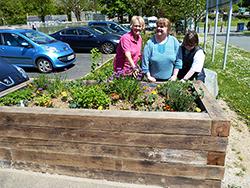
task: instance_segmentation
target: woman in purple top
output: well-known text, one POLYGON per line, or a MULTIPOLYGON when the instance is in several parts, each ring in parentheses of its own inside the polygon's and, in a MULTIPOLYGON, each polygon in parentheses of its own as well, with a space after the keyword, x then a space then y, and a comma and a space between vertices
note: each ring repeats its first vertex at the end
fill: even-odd
POLYGON ((141 56, 142 39, 140 35, 141 31, 144 29, 145 25, 143 18, 140 16, 133 16, 131 20, 130 25, 131 31, 127 33, 122 36, 116 50, 116 56, 114 59, 114 70, 115 72, 119 71, 123 71, 124 75, 128 75, 132 74, 133 70, 137 70, 137 62, 140 60, 141 56))

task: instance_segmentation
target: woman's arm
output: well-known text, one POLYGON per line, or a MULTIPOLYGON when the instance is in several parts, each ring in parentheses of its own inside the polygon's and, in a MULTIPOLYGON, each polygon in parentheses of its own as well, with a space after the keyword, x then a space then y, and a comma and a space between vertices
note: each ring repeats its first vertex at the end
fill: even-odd
POLYGON ((176 81, 179 70, 180 69, 174 68, 173 73, 169 80, 174 81, 176 81))
POLYGON ((131 53, 130 51, 126 51, 125 54, 126 57, 132 68, 136 68, 135 64, 132 58, 131 53))
POLYGON ((202 49, 201 49, 199 50, 198 50, 194 56, 194 59, 192 65, 190 69, 183 78, 182 80, 184 80, 182 81, 188 80, 192 77, 194 73, 199 72, 197 73, 201 72, 202 69, 204 64, 205 59, 205 55, 202 49))
POLYGON ((182 68, 182 57, 181 48, 179 42, 175 37, 174 40, 174 46, 176 54, 176 59, 174 63, 174 68, 173 73, 169 80, 174 81, 176 81, 179 70, 180 69, 182 68))
POLYGON ((147 78, 150 82, 155 82, 156 80, 155 78, 150 75, 149 68, 149 60, 151 52, 150 53, 152 46, 150 46, 149 41, 148 41, 144 48, 144 50, 142 60, 142 71, 146 74, 147 78))

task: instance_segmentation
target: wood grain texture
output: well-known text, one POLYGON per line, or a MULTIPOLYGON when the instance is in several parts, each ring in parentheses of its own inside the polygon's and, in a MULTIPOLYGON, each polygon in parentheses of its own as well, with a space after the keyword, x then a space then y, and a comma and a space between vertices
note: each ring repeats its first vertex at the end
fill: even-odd
POLYGON ((207 164, 207 158, 208 152, 204 151, 196 150, 182 150, 176 149, 144 147, 124 146, 105 145, 97 144, 87 144, 75 142, 56 141, 40 140, 35 139, 15 138, 4 138, 0 137, 0 148, 3 147, 10 149, 14 149, 19 150, 48 152, 52 153, 73 154, 77 154, 86 156, 90 156, 111 157, 141 160, 150 160, 158 162, 167 162, 187 164, 198 164, 203 165, 207 164))
POLYGON ((105 170, 88 170, 78 167, 71 167, 60 165, 46 165, 42 164, 30 163, 14 162, 12 167, 19 169, 24 169, 39 172, 55 173, 60 174, 94 179, 103 179, 111 181, 130 183, 136 184, 155 185, 161 186, 165 188, 167 187, 176 188, 221 188, 221 180, 196 179, 195 178, 177 177, 166 176, 147 174, 148 173, 143 174, 128 172, 115 171, 105 170))
POLYGON ((30 113, 27 113, 24 107, 21 111, 18 107, 15 112, 9 109, 5 112, 0 108, 0 117, 1 115, 0 125, 25 125, 46 127, 84 129, 91 130, 114 131, 131 132, 154 133, 179 134, 204 135, 211 135, 211 120, 206 113, 159 112, 156 113, 152 112, 147 112, 141 113, 134 111, 131 115, 131 111, 105 111, 75 110, 76 114, 72 114, 67 110, 50 109, 47 114, 42 114, 40 108, 30 108, 30 113), (133 115, 138 114, 138 117, 133 115))
POLYGON ((211 132, 212 136, 226 137, 229 136, 230 126, 230 118, 226 116, 225 112, 223 110, 219 104, 213 96, 209 93, 207 89, 203 83, 199 82, 200 83, 194 83, 194 85, 197 91, 201 89, 202 90, 204 91, 204 97, 201 98, 201 100, 210 117, 212 121, 211 132))
POLYGON ((23 138, 27 138, 47 140, 55 140, 73 142, 89 143, 94 144, 114 145, 127 146, 150 147, 154 147, 174 149, 192 149, 211 151, 225 151, 228 141, 226 137, 197 136, 191 135, 177 135, 155 134, 138 133, 134 133, 103 131, 94 131, 74 129, 54 128, 46 128, 38 127, 34 128, 29 126, 0 126, 0 136, 7 137, 23 138))
POLYGON ((41 164, 54 165, 61 165, 73 167, 79 167, 86 170, 96 169, 97 170, 106 170, 127 172, 131 172, 145 174, 143 173, 149 174, 171 176, 177 176, 193 178, 200 179, 211 179, 218 180, 223 178, 224 172, 224 168, 219 166, 197 165, 193 165, 170 163, 161 163, 152 161, 144 160, 135 160, 115 158, 107 157, 91 156, 87 156, 68 154, 63 154, 43 152, 30 151, 18 150, 12 150, 12 162, 24 162, 41 164))
POLYGON ((226 153, 224 152, 208 152, 207 163, 209 165, 215 165, 224 166, 225 164, 225 157, 226 153))

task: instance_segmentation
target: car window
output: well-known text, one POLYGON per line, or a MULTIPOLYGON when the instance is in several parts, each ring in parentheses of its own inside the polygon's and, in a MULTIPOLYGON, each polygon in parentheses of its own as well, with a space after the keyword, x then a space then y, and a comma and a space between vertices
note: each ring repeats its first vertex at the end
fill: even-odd
POLYGON ((0 45, 3 45, 3 37, 1 33, 0 34, 0 45))
POLYGON ((107 26, 107 24, 105 23, 93 23, 93 25, 94 25, 107 26))
POLYGON ((27 41, 18 35, 10 33, 4 33, 3 36, 4 39, 3 44, 9 46, 21 46, 22 41, 23 42, 27 42, 27 41))
POLYGON ((94 27, 93 29, 97 32, 101 32, 102 34, 107 33, 108 33, 108 31, 101 27, 94 27))
POLYGON ((60 33, 63 35, 77 35, 77 30, 75 29, 66 29, 68 30, 64 30, 60 33))
POLYGON ((118 26, 114 24, 110 24, 110 28, 114 30, 119 32, 121 30, 118 26))
POLYGON ((34 42, 38 44, 47 44, 52 43, 57 41, 52 37, 51 37, 48 35, 44 34, 44 33, 32 30, 27 30, 27 31, 20 33, 22 34, 34 42))
POLYGON ((90 32, 80 29, 81 30, 78 30, 79 35, 86 35, 84 36, 88 35, 87 36, 91 34, 90 32))

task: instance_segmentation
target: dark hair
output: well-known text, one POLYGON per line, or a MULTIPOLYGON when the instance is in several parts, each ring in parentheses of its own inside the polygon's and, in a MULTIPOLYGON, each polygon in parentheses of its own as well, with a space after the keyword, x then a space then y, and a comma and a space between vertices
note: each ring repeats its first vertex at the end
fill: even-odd
POLYGON ((186 46, 198 46, 199 42, 199 38, 197 33, 194 31, 188 30, 186 34, 185 35, 184 39, 183 40, 183 44, 181 45, 186 46))

